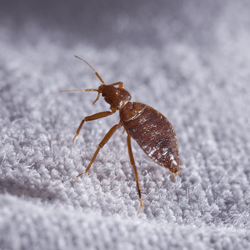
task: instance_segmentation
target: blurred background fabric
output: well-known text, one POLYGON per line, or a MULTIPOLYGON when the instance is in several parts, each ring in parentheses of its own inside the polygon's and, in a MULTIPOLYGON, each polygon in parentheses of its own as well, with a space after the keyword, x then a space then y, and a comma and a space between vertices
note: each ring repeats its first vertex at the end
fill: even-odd
POLYGON ((201 1, 195 0, 111 1, 65 1, 10 1, 0 0, 0 19, 0 249, 205 249, 250 249, 250 50, 250 1, 219 0, 201 1), (110 108, 102 98, 92 106, 96 93, 77 92, 60 94, 60 90, 82 88, 96 88, 101 84, 91 69, 73 55, 79 55, 95 68, 107 84, 122 81, 134 100, 147 104, 165 115, 174 127, 178 138, 180 154, 183 163, 181 174, 174 180, 170 172, 151 161, 133 140, 132 145, 142 191, 144 207, 138 217, 139 201, 133 170, 127 153, 126 136, 121 136, 121 128, 102 149, 88 173, 76 179, 77 175, 85 170, 99 143, 110 128, 119 122, 119 114, 91 122, 85 123, 80 134, 72 144, 72 139, 82 119, 87 116, 110 108))

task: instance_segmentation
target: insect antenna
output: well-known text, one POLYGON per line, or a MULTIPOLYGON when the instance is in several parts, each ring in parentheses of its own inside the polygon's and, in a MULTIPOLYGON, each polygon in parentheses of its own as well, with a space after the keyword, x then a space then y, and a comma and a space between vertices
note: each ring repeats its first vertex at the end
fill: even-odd
POLYGON ((75 57, 83 61, 91 68, 102 83, 104 86, 105 84, 105 83, 98 73, 99 72, 95 71, 95 69, 87 62, 83 59, 75 55, 74 54, 75 57))
POLYGON ((89 92, 93 91, 97 91, 98 93, 98 90, 96 89, 74 89, 72 90, 62 90, 59 92, 69 92, 82 91, 89 92))
POLYGON ((97 98, 95 100, 92 104, 93 105, 99 98, 100 94, 97 89, 75 89, 71 90, 62 90, 59 92, 69 92, 82 91, 89 92, 93 91, 97 91, 98 93, 97 98))

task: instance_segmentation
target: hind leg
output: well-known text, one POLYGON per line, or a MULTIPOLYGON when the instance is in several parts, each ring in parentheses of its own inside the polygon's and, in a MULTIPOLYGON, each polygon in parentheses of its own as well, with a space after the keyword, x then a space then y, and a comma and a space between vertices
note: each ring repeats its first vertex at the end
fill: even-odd
POLYGON ((143 207, 143 204, 141 196, 141 190, 139 181, 137 171, 135 164, 135 163, 132 151, 131 142, 131 137, 128 133, 127 139, 128 151, 130 159, 131 164, 133 167, 135 175, 135 177, 137 185, 139 197, 140 204, 140 208, 137 214, 138 215, 143 207))

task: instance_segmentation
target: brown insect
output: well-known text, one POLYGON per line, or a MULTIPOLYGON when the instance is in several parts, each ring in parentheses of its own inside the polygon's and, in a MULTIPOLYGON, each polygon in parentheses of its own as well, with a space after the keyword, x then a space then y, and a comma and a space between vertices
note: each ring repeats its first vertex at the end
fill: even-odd
POLYGON ((83 59, 76 56, 75 57, 83 61, 91 68, 102 83, 98 89, 84 89, 64 90, 60 92, 84 91, 88 92, 93 91, 99 92, 93 104, 99 99, 101 93, 104 99, 110 106, 111 111, 100 112, 84 118, 81 122, 72 141, 78 136, 84 122, 95 120, 111 115, 119 109, 120 122, 112 127, 100 143, 85 172, 78 175, 78 177, 88 172, 100 149, 102 148, 115 132, 118 129, 122 126, 127 133, 127 142, 129 155, 131 164, 133 167, 138 190, 140 204, 140 208, 137 214, 142 210, 143 204, 141 196, 141 190, 137 172, 131 146, 131 137, 135 140, 147 155, 158 164, 170 170, 174 177, 179 174, 181 162, 179 155, 177 138, 173 127, 167 119, 160 113, 147 105, 137 102, 130 102, 131 96, 128 91, 124 89, 124 85, 122 82, 118 82, 107 85, 96 71, 83 59))

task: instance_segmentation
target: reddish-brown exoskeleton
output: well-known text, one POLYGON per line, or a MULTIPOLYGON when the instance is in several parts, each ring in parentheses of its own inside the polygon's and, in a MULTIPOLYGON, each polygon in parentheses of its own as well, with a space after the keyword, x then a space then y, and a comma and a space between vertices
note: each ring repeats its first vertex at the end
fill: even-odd
POLYGON ((131 146, 131 137, 135 140, 147 155, 158 164, 170 170, 173 175, 174 176, 179 174, 181 162, 179 155, 177 138, 173 127, 167 119, 160 113, 147 105, 137 102, 130 102, 131 97, 128 91, 124 89, 124 85, 122 82, 118 82, 107 85, 96 71, 84 60, 76 56, 79 59, 83 60, 95 73, 102 83, 98 89, 85 89, 65 90, 60 92, 83 91, 89 92, 94 91, 99 92, 93 104, 99 99, 101 93, 104 99, 110 106, 111 111, 100 112, 84 118, 80 124, 72 141, 77 137, 85 121, 91 121, 111 115, 119 109, 120 122, 112 127, 100 143, 96 151, 84 173, 79 174, 78 177, 88 172, 100 149, 102 148, 115 132, 118 128, 119 129, 122 125, 127 133, 127 142, 129 155, 131 164, 133 167, 139 195, 140 207, 138 214, 143 207, 143 204, 141 196, 141 190, 131 146))

